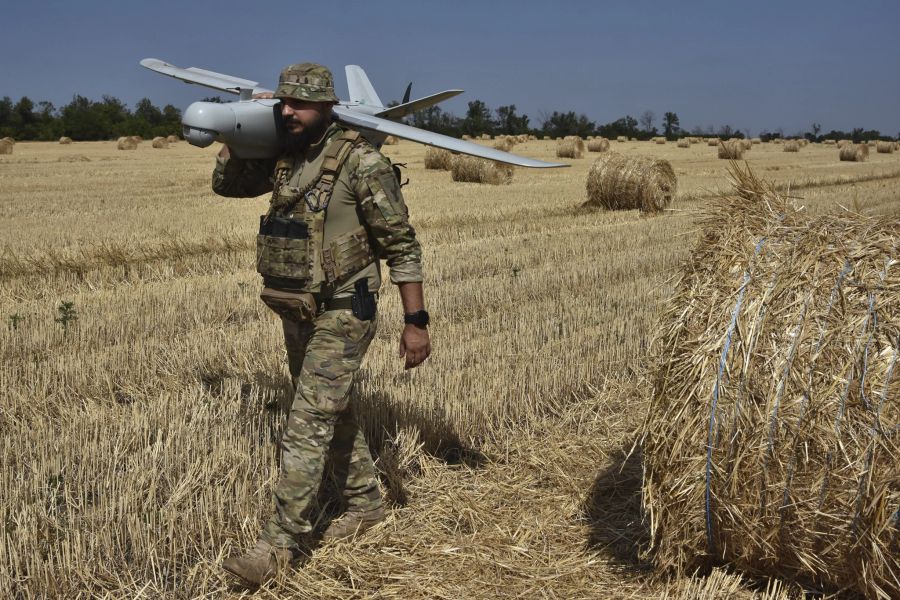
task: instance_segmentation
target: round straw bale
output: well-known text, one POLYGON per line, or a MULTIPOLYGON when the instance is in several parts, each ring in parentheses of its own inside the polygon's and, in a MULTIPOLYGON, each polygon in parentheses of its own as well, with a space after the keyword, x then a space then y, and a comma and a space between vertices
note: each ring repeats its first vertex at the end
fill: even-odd
POLYGON ((137 135, 132 135, 134 136, 129 136, 134 142, 139 144, 140 143, 144 140, 143 139, 141 136, 137 135))
POLYGON ((120 150, 135 150, 139 144, 131 137, 120 137, 117 142, 117 148, 120 150))
POLYGON ((514 145, 514 143, 507 136, 498 137, 495 141, 492 148, 507 152, 511 151, 514 145))
POLYGON ((718 158, 723 159, 729 159, 738 160, 742 158, 744 150, 743 146, 738 139, 720 142, 718 145, 718 158))
POLYGON ((853 141, 848 139, 842 139, 837 142, 837 144, 839 148, 843 148, 844 146, 853 144, 853 141))
POLYGON ((797 140, 801 148, 805 147, 810 143, 808 139, 804 138, 801 138, 797 140))
POLYGON ((800 148, 800 143, 796 140, 788 140, 784 145, 783 152, 799 152, 800 148))
POLYGON ((601 137, 589 141, 587 144, 587 150, 590 152, 603 152, 608 151, 610 147, 610 143, 608 139, 601 137))
POLYGON ((638 156, 627 156, 613 152, 603 154, 594 161, 588 174, 586 183, 587 199, 586 205, 604 208, 609 210, 628 209, 638 209, 642 212, 651 213, 662 211, 672 203, 676 192, 677 183, 675 173, 668 161, 638 156))
POLYGON ((453 154, 448 150, 429 146, 426 148, 424 160, 424 165, 426 169, 444 170, 449 171, 452 167, 453 154))
POLYGON ((824 146, 825 145, 835 145, 837 144, 836 140, 832 139, 827 139, 823 141, 824 146))
POLYGON ((584 141, 581 137, 572 135, 573 136, 565 136, 562 140, 574 142, 576 146, 580 153, 584 153, 585 147, 584 141))
POLYGON ((667 140, 665 137, 656 137, 652 140, 656 143, 654 144, 662 145, 666 144, 667 140))
POLYGON ((839 153, 839 157, 841 161, 858 162, 863 162, 868 158, 869 152, 869 148, 864 144, 847 144, 840 148, 839 153))
POLYGON ((828 592, 851 591, 869 598, 900 598, 900 534, 897 511, 900 504, 900 346, 900 266, 898 260, 900 220, 849 213, 813 218, 792 206, 775 188, 736 165, 734 193, 718 199, 703 223, 703 234, 662 317, 660 332, 653 346, 650 405, 642 436, 644 469, 643 504, 651 530, 651 555, 658 568, 686 573, 723 561, 746 573, 791 580, 828 592))
POLYGON ((468 141, 472 140, 473 139, 471 135, 465 134, 463 134, 461 138, 462 139, 468 141))
POLYGON ((892 142, 878 141, 876 148, 878 153, 893 153, 894 149, 894 143, 892 142))
POLYGON ((711 147, 715 147, 719 146, 721 140, 718 138, 711 138, 707 140, 707 145, 711 147))
POLYGON ((689 148, 691 147, 691 143, 689 138, 683 138, 679 140, 678 139, 677 146, 679 148, 689 148))
POLYGON ((168 143, 165 137, 158 136, 158 137, 153 138, 152 143, 152 147, 156 149, 168 149, 168 143))
POLYGON ((582 158, 583 152, 574 140, 564 139, 559 142, 556 151, 556 156, 562 158, 571 158, 578 159, 582 158))
POLYGON ((59 138, 59 144, 67 145, 73 143, 73 140, 69 137, 64 136, 59 138))
POLYGON ((399 143, 399 139, 395 136, 387 136, 384 141, 382 145, 396 145, 399 143))
POLYGON ((481 134, 480 139, 483 140, 491 140, 492 138, 493 137, 488 134, 481 134))
POLYGON ((177 135, 168 135, 166 139, 168 143, 176 143, 181 140, 180 139, 177 135))
POLYGON ((772 141, 773 144, 782 144, 784 143, 784 139, 782 138, 774 138, 772 141))
POLYGON ((759 137, 755 138, 751 138, 751 140, 750 140, 752 145, 757 145, 761 144, 761 138, 757 138, 759 137))
POLYGON ((16 143, 14 138, 8 136, 3 138, 0 141, 4 141, 9 143, 13 145, 16 143))
POLYGON ((627 142, 628 140, 627 136, 617 136, 616 141, 621 143, 623 142, 627 142))
POLYGON ((455 155, 452 160, 451 169, 451 177, 453 181, 461 182, 484 183, 494 185, 511 184, 513 176, 513 168, 509 165, 466 155, 455 155))
POLYGON ((14 144, 5 138, 0 140, 0 155, 5 155, 13 153, 14 144))

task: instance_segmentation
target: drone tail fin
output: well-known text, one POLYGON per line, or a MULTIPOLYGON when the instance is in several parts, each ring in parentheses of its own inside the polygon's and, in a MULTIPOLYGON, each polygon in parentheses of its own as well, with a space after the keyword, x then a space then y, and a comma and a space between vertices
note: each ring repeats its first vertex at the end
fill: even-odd
POLYGON ((350 98, 351 102, 358 103, 366 106, 383 107, 382 103, 363 69, 356 65, 346 65, 345 70, 347 79, 350 98))

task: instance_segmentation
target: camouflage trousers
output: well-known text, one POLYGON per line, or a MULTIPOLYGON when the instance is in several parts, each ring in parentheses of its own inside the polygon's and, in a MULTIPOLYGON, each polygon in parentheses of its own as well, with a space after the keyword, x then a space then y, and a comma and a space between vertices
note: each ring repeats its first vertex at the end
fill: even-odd
POLYGON ((355 418, 350 396, 353 378, 376 331, 376 321, 360 321, 348 309, 322 312, 313 322, 298 322, 282 318, 289 365, 294 387, 293 401, 281 442, 281 473, 275 492, 275 512, 263 528, 262 537, 274 546, 294 547, 302 535, 311 531, 316 524, 323 484, 329 483, 343 496, 339 500, 347 507, 365 509, 377 507, 381 501, 374 464, 363 433, 355 418))

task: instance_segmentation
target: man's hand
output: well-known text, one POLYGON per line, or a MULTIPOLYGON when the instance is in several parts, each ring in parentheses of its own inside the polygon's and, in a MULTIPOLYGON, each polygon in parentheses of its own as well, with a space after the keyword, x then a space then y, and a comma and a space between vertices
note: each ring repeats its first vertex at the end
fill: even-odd
POLYGON ((405 369, 414 368, 426 360, 431 352, 431 347, 429 334, 427 328, 421 328, 410 324, 406 324, 402 333, 400 341, 399 354, 400 358, 406 356, 405 369))

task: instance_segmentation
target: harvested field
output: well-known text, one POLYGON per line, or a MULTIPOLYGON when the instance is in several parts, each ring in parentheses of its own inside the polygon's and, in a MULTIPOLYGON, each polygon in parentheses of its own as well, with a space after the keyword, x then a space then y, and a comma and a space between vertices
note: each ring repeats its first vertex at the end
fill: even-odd
POLYGON ((874 599, 900 597, 900 550, 895 511, 900 501, 900 449, 893 424, 900 422, 900 377, 892 376, 900 349, 900 272, 895 268, 900 246, 900 219, 848 213, 811 218, 747 170, 735 166, 735 193, 718 201, 703 223, 703 236, 667 310, 656 354, 651 405, 643 441, 645 506, 650 515, 653 558, 658 567, 684 573, 725 561, 745 572, 789 578, 830 593, 848 589, 874 599))
MULTIPOLYGON (((640 513, 641 459, 630 453, 649 407, 640 373, 646 366, 661 303, 675 294, 675 277, 696 243, 703 215, 719 190, 729 189, 725 164, 706 148, 624 142, 617 145, 626 155, 669 161, 679 181, 673 210, 649 220, 634 211, 586 210, 583 205, 590 160, 557 170, 518 169, 509 186, 458 185, 445 172, 424 169, 425 146, 405 142, 384 150, 412 181, 402 189, 425 253, 426 299, 433 318, 434 355, 422 368, 404 372, 396 347, 403 316, 397 292, 383 284, 378 331, 357 383, 356 402, 385 478, 390 517, 355 543, 332 543, 254 596, 273 598, 737 598, 798 598, 792 584, 761 582, 719 569, 708 576, 661 577, 642 556, 650 537, 640 513)), ((221 199, 208 189, 217 144, 204 150, 180 143, 161 153, 144 144, 122 153, 115 142, 78 142, 77 149, 50 143, 18 142, 12 155, 0 156, 0 421, 3 480, 0 484, 0 518, 9 531, 0 545, 0 598, 246 598, 221 571, 221 559, 254 543, 278 471, 274 439, 280 436, 289 381, 279 323, 258 299, 260 287, 254 268, 255 231, 268 199, 221 199), (87 161, 67 163, 74 150, 87 161), (60 310, 69 301, 77 319, 60 310)), ((786 189, 815 216, 843 210, 900 218, 900 162, 897 154, 874 154, 864 163, 839 162, 835 147, 812 145, 793 156, 765 143, 745 156, 755 171, 786 189)), ((555 161, 556 141, 533 141, 515 149, 523 155, 555 161)))

